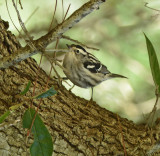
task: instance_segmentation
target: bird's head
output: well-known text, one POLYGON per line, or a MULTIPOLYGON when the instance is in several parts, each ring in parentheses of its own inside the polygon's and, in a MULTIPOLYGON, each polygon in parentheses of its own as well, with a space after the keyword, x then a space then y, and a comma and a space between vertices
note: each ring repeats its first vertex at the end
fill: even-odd
POLYGON ((77 59, 84 59, 86 57, 88 53, 87 52, 82 46, 73 44, 72 45, 68 45, 67 43, 67 46, 69 50, 70 54, 71 52, 73 56, 74 55, 77 59))

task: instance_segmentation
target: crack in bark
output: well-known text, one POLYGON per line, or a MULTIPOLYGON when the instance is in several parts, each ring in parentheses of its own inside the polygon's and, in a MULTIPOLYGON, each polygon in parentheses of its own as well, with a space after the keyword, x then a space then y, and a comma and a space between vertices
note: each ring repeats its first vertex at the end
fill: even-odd
POLYGON ((85 156, 85 155, 84 151, 80 150, 78 147, 78 145, 75 145, 71 143, 68 139, 69 138, 64 137, 64 135, 60 134, 59 134, 62 138, 64 140, 76 151, 80 154, 81 153, 85 156))

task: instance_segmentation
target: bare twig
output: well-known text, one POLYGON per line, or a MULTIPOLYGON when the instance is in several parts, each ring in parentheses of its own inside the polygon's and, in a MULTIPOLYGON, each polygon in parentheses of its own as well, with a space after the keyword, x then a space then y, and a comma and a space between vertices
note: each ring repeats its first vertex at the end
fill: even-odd
MULTIPOLYGON (((28 137, 32 129, 35 119, 37 114, 42 101, 42 97, 39 102, 38 106, 34 115, 30 128, 28 131, 27 135, 28 137)), ((43 55, 44 51, 43 52, 41 55, 41 57, 38 69, 37 74, 36 81, 34 86, 34 90, 33 91, 32 96, 34 96, 36 86, 38 78, 38 74, 40 67, 43 55)), ((51 73, 49 73, 46 85, 44 90, 45 92, 48 86, 49 81, 52 70, 52 66, 50 72, 51 73)), ((31 105, 31 107, 33 103, 33 99, 31 105)))
POLYGON ((76 43, 80 45, 89 49, 96 50, 98 51, 99 49, 92 47, 86 45, 82 43, 77 40, 73 39, 68 36, 64 35, 62 35, 62 39, 65 39, 76 43))
POLYGON ((29 45, 31 49, 32 47, 35 51, 36 49, 33 43, 32 42, 33 39, 32 38, 29 34, 21 18, 20 14, 14 1, 15 0, 12 0, 12 2, 17 14, 19 22, 21 26, 21 27, 27 36, 29 40, 28 45, 29 45))
POLYGON ((22 0, 19 0, 19 4, 21 8, 22 10, 23 8, 21 1, 22 0))
MULTIPOLYGON (((57 39, 55 47, 55 49, 57 49, 59 41, 59 39, 57 39)), ((53 55, 54 59, 56 59, 56 53, 55 51, 53 55)))
MULTIPOLYGON (((55 49, 57 49, 59 42, 59 37, 56 42, 55 49)), ((65 20, 65 16, 66 17, 70 7, 70 4, 69 6, 66 13, 62 22, 65 20)), ((56 58, 56 52, 54 52, 54 58, 56 58)))
MULTIPOLYGON (((32 122, 31 126, 28 132, 28 135, 29 133, 32 129, 35 119, 37 114, 42 101, 42 98, 41 98, 37 108, 34 116, 32 122)), ((59 76, 57 72, 54 67, 55 66, 51 66, 47 81, 46 86, 45 84, 45 89, 43 90, 46 90, 47 89, 50 78, 52 71, 52 69, 54 69, 56 74, 59 76)), ((55 8, 53 18, 54 18, 55 13, 57 5, 57 0, 56 1, 55 8)), ((58 45, 59 40, 58 38, 56 44, 55 49, 56 49, 58 45)), ((43 54, 45 51, 41 51, 43 52, 41 55, 41 60, 43 56, 43 54)), ((52 26, 53 19, 52 21, 49 30, 52 26)), ((56 59, 56 54, 54 51, 55 57, 56 59)), ((39 67, 41 63, 42 62, 40 62, 39 67)), ((38 74, 37 75, 38 77, 38 74)), ((36 85, 35 86, 36 88, 36 85)))
MULTIPOLYGON (((37 11, 39 8, 38 6, 30 15, 27 19, 24 24, 26 25, 31 18, 37 11)), ((22 30, 21 28, 20 33, 22 30)))
POLYGON ((47 57, 51 64, 55 63, 57 65, 63 70, 66 71, 66 69, 59 63, 57 63, 61 61, 54 58, 51 58, 49 55, 45 54, 46 58, 47 57))
POLYGON ((64 17, 62 22, 65 20, 67 15, 70 8, 71 4, 69 4, 68 8, 64 17))
POLYGON ((160 10, 150 7, 149 8, 147 1, 144 6, 152 10, 160 12, 160 10))
MULTIPOLYGON (((35 81, 33 90, 32 95, 33 98, 35 95, 35 91, 37 83, 39 70, 40 70, 40 66, 42 61, 43 55, 41 54, 40 62, 39 63, 38 68, 36 72, 37 72, 35 81)), ((30 106, 31 108, 33 104, 33 99, 32 98, 32 102, 30 106)))
POLYGON ((80 8, 77 10, 68 18, 62 23, 60 24, 49 32, 49 33, 37 40, 37 42, 38 42, 45 47, 45 46, 54 41, 58 38, 60 38, 63 33, 64 33, 71 28, 82 19, 93 11, 96 10, 101 3, 105 2, 105 0, 92 0, 90 1, 85 4, 80 8))
MULTIPOLYGON (((52 67, 55 72, 58 78, 58 84, 61 85, 62 84, 62 80, 58 73, 54 67, 52 61, 51 64, 52 65, 51 68, 52 70, 52 67)), ((56 42, 55 49, 57 49, 59 42, 60 39, 58 38, 56 42)), ((69 6, 66 13, 62 22, 64 21, 66 17, 70 7, 70 4, 69 6)), ((56 60, 56 52, 54 52, 54 57, 56 60)))
MULTIPOLYGON (((36 76, 37 74, 35 81, 34 88, 33 89, 32 96, 33 98, 35 94, 36 84, 37 86, 38 74, 40 69, 41 61, 42 63, 43 54, 41 54, 40 62, 39 63, 37 72, 36 76)), ((36 116, 38 112, 39 107, 42 100, 41 98, 38 106, 37 109, 37 110, 33 118, 30 129, 28 130, 27 134, 26 143, 28 140, 28 136, 29 136, 33 126, 36 116)), ((30 107, 34 106, 33 105, 33 100, 35 99, 32 99, 32 103, 31 101, 30 107)))
POLYGON ((60 80, 66 83, 70 86, 71 86, 69 83, 62 78, 60 76, 56 70, 53 64, 54 62, 54 64, 59 66, 63 71, 67 71, 66 70, 59 62, 58 64, 59 60, 55 59, 50 57, 49 55, 45 54, 45 55, 49 61, 58 78, 60 80))
POLYGON ((55 15, 57 6, 57 0, 56 0, 54 12, 52 18, 52 20, 50 24, 48 32, 49 31, 50 31, 52 27, 55 15))
POLYGON ((67 49, 46 49, 45 51, 46 53, 59 52, 65 52, 65 53, 70 51, 67 49))
POLYGON ((14 23, 12 19, 9 11, 8 6, 7 0, 5 0, 6 4, 7 11, 10 19, 12 23, 21 36, 22 36, 20 32, 14 23))
POLYGON ((62 22, 64 18, 64 4, 63 0, 62 1, 62 22))
POLYGON ((0 61, 0 69, 4 68, 8 68, 8 67, 17 63, 39 52, 42 47, 45 49, 47 45, 48 45, 52 42, 56 41, 58 39, 56 38, 61 38, 62 34, 64 33, 71 28, 82 19, 93 11, 96 10, 101 3, 105 2, 105 0, 92 0, 86 3, 81 7, 77 10, 68 18, 62 23, 58 25, 47 34, 43 36, 37 40, 32 42, 35 46, 38 49, 33 49, 28 45, 25 46, 27 47, 21 48, 16 52, 6 57, 1 58, 0 61))

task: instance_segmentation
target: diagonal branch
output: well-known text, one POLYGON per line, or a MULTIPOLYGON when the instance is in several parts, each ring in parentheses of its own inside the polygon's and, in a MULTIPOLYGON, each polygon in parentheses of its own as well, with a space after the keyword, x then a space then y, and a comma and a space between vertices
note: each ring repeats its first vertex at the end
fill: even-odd
POLYGON ((38 43, 44 47, 45 47, 50 43, 54 41, 58 38, 60 38, 62 34, 66 32, 68 30, 72 28, 72 27, 86 16, 95 10, 98 9, 100 4, 106 1, 104 0, 90 0, 90 1, 86 3, 77 10, 68 18, 62 23, 58 25, 47 34, 43 36, 39 39, 37 41, 38 43))
POLYGON ((90 0, 90 1, 86 3, 77 10, 68 18, 62 23, 58 25, 47 34, 38 39, 34 41, 33 42, 33 43, 37 49, 36 50, 32 48, 27 45, 25 47, 21 48, 17 51, 14 53, 9 55, 9 56, 1 58, 0 61, 0 69, 4 68, 8 68, 8 67, 18 63, 19 62, 26 59, 31 56, 34 55, 39 52, 43 49, 47 47, 50 43, 55 41, 63 35, 63 33, 64 33, 71 28, 77 23, 81 20, 86 16, 92 12, 97 9, 99 9, 99 5, 104 2, 106 1, 104 0, 90 0))

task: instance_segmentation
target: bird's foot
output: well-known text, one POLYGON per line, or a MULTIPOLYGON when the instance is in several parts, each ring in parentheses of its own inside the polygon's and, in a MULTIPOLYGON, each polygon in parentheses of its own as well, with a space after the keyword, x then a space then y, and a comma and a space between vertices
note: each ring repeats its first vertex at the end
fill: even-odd
POLYGON ((71 92, 75 85, 73 85, 69 90, 69 92, 71 92))
POLYGON ((89 102, 88 100, 86 107, 90 106, 89 105, 93 104, 93 99, 91 98, 89 102))

